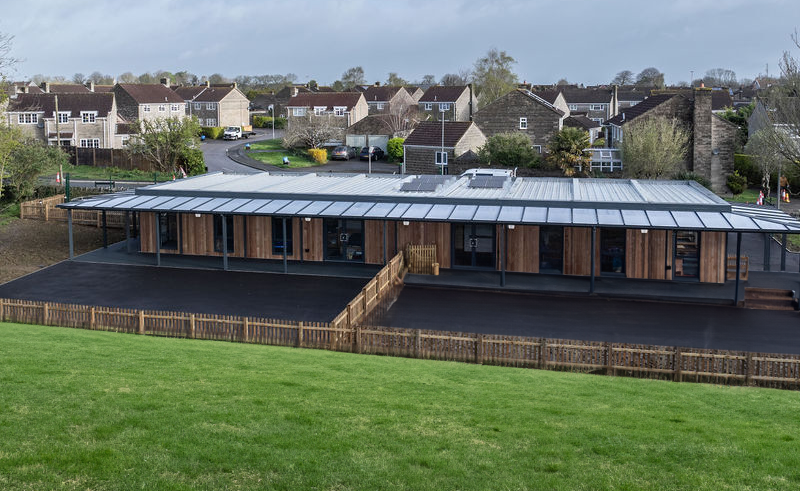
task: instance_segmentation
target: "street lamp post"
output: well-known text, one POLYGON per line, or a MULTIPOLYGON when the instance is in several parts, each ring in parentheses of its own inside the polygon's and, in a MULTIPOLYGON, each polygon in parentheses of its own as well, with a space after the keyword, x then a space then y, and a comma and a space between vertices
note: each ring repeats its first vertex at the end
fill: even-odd
POLYGON ((441 103, 439 107, 440 109, 440 115, 442 122, 441 142, 440 165, 440 169, 441 175, 444 175, 444 143, 445 115, 445 111, 441 103))

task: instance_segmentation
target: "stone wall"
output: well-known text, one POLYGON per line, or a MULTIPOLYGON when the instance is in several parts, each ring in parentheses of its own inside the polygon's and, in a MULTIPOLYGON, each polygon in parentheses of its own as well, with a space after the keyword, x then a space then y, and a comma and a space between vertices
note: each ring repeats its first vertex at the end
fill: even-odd
POLYGON ((711 168, 712 146, 712 103, 711 89, 705 88, 697 88, 694 92, 693 131, 692 152, 693 156, 692 163, 690 170, 711 180, 712 176, 711 168))
MULTIPOLYGON (((440 166, 436 166, 436 152, 441 151, 441 148, 431 147, 405 147, 405 174, 441 174, 440 166)), ((448 173, 453 173, 450 169, 450 164, 456 160, 455 149, 451 148, 444 148, 448 155, 448 173)))
POLYGON ((527 135, 531 140, 531 145, 540 145, 543 149, 559 130, 562 123, 562 117, 551 109, 521 92, 515 90, 501 97, 483 108, 475 114, 475 122, 488 138, 500 133, 521 132, 527 135), (527 117, 527 129, 520 129, 520 117, 527 117))

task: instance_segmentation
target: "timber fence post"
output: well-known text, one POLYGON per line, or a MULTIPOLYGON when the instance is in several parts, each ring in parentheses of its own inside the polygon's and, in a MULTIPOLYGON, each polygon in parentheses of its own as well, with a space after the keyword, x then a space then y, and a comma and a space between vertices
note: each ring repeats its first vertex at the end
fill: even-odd
POLYGON ((299 321, 298 325, 297 338, 297 346, 302 348, 303 347, 304 339, 303 341, 304 333, 304 323, 299 321))
POLYGON ((747 386, 752 386, 752 378, 754 374, 753 357, 753 352, 748 352, 746 356, 746 365, 747 363, 745 381, 747 386))
POLYGON ((682 382, 682 355, 680 347, 676 347, 674 355, 674 380, 678 382, 682 382))
POLYGON ((190 334, 192 339, 196 339, 196 316, 193 312, 190 316, 190 334))
POLYGON ((359 354, 363 353, 362 352, 362 346, 361 331, 361 327, 357 325, 355 333, 356 351, 359 354))
POLYGON ((613 360, 612 344, 609 342, 605 342, 606 354, 606 368, 607 372, 606 375, 615 375, 613 360))
POLYGON ((144 310, 139 310, 139 318, 138 333, 141 335, 145 335, 144 310))
POLYGON ((243 321, 243 342, 248 343, 249 341, 249 320, 246 316, 243 321))
POLYGON ((546 338, 541 338, 540 349, 540 356, 539 365, 541 369, 546 369, 548 365, 548 361, 546 356, 549 356, 546 344, 546 338))
POLYGON ((96 327, 96 309, 94 306, 90 307, 90 329, 94 330, 96 327))
POLYGON ((484 335, 482 334, 477 334, 475 341, 475 364, 483 364, 482 348, 484 335))
POLYGON ((44 302, 43 305, 42 325, 47 325, 49 314, 49 307, 48 302, 44 302))
POLYGON ((421 358, 421 329, 416 329, 415 331, 414 342, 414 352, 415 358, 421 358))
POLYGON ((5 300, 1 298, 0 299, 0 322, 4 322, 5 320, 5 300))

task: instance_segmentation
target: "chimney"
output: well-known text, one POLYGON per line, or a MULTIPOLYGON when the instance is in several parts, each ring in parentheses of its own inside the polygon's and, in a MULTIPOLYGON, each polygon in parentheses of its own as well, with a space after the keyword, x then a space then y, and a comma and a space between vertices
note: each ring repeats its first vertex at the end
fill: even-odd
POLYGON ((617 85, 613 85, 611 106, 611 117, 616 116, 619 112, 618 88, 617 85))
POLYGON ((375 87, 380 87, 381 83, 378 81, 377 80, 374 84, 375 87))
POLYGON ((95 86, 94 81, 89 81, 85 83, 85 85, 89 90, 90 92, 94 92, 95 90, 95 86))
POLYGON ((292 97, 297 96, 299 91, 300 90, 296 87, 293 87, 292 90, 292 97))
POLYGON ((236 82, 232 82, 231 87, 235 89, 238 87, 238 83, 236 82))
POLYGON ((690 170, 711 180, 712 158, 712 90, 702 86, 694 89, 694 93, 692 123, 693 121, 692 138, 692 160, 690 170))
POLYGON ((206 80, 204 83, 204 84, 206 87, 210 87, 211 85, 209 80, 206 80))
POLYGON ((170 87, 170 78, 161 78, 160 81, 161 84, 167 87, 170 87))
POLYGON ((473 88, 472 83, 468 83, 469 93, 469 121, 473 121, 473 88))
POLYGON ((48 82, 43 82, 40 84, 40 88, 41 88, 43 92, 48 93, 50 92, 50 83, 48 82))

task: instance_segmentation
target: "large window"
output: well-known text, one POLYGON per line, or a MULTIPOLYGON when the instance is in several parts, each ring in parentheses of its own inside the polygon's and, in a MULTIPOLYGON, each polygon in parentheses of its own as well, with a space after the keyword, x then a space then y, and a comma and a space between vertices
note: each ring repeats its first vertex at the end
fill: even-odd
POLYGON ((58 115, 58 122, 61 123, 68 123, 70 114, 69 112, 59 112, 58 115))
POLYGON ((80 139, 80 147, 87 148, 99 148, 99 144, 100 140, 96 138, 92 139, 80 139))
POLYGON ((674 275, 675 279, 687 279, 694 280, 699 279, 700 237, 700 233, 695 231, 682 231, 680 230, 675 232, 675 240, 674 275))
MULTIPOLYGON (((214 252, 223 252, 223 236, 222 225, 223 215, 214 215, 214 223, 213 227, 214 237, 214 252)), ((234 250, 234 233, 233 216, 229 215, 224 216, 226 226, 227 242, 227 252, 231 254, 234 250)))
POLYGON ((557 226, 541 226, 539 236, 539 257, 540 261, 539 268, 540 273, 547 273, 560 274, 563 270, 563 248, 564 242, 563 227, 557 226))
POLYGON ((439 109, 441 112, 448 111, 450 108, 450 103, 440 103, 439 105, 439 109))
POLYGON ((284 246, 283 237, 283 219, 273 217, 271 221, 272 223, 272 254, 282 256, 285 250, 287 256, 293 255, 293 243, 292 239, 293 235, 293 222, 291 218, 286 219, 286 243, 284 246))
POLYGON ((206 109, 209 110, 215 110, 216 108, 216 104, 214 103, 207 103, 206 105, 206 109))
POLYGON ((336 261, 364 262, 364 224, 363 220, 351 220, 325 219, 324 223, 325 239, 325 259, 336 261))
POLYGON ((82 122, 85 123, 95 123, 96 121, 96 117, 97 113, 95 112, 81 112, 82 122))
POLYGON ((337 116, 344 116, 347 108, 342 106, 335 106, 334 109, 334 115, 337 116))
POLYGON ((440 169, 440 174, 444 175, 448 174, 448 155, 447 151, 441 152, 443 151, 436 151, 435 154, 435 163, 440 169))
POLYGON ((177 250, 178 248, 178 221, 177 214, 173 213, 159 213, 160 249, 177 250))
POLYGON ((626 229, 608 228, 602 228, 599 230, 600 236, 600 266, 601 274, 613 275, 617 274, 624 275, 625 271, 626 237, 626 229))
POLYGON ((171 107, 171 111, 174 112, 179 112, 180 110, 180 106, 177 104, 172 104, 171 107))
POLYGON ((20 113, 18 116, 18 124, 38 124, 38 114, 34 113, 20 113))

